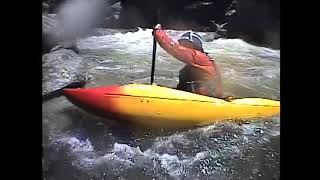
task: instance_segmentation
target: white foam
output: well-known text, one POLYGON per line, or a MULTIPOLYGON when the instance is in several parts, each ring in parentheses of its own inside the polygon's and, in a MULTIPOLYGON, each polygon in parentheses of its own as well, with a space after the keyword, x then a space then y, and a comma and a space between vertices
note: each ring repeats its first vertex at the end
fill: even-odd
POLYGON ((85 168, 86 169, 90 169, 93 167, 93 163, 96 157, 96 155, 91 143, 88 139, 84 141, 82 141, 74 137, 70 137, 66 136, 67 137, 60 138, 53 141, 53 143, 55 143, 59 145, 62 145, 67 148, 69 152, 67 152, 69 155, 74 156, 72 164, 77 167, 81 169, 85 168))
POLYGON ((144 30, 140 28, 139 29, 139 30, 135 32, 120 33, 111 34, 103 36, 93 36, 88 38, 82 39, 78 41, 78 47, 81 49, 103 49, 107 48, 108 49, 121 50, 125 52, 137 53, 141 53, 152 52, 152 42, 153 44, 152 30, 150 29, 144 30))
MULTIPOLYGON (((221 160, 230 158, 232 156, 240 157, 243 151, 248 148, 248 143, 252 143, 252 136, 255 132, 255 128, 260 128, 262 124, 253 124, 243 125, 241 127, 243 133, 235 137, 224 142, 226 140, 213 141, 211 137, 215 131, 221 131, 222 125, 213 125, 163 137, 158 137, 153 140, 154 143, 147 149, 143 151, 138 147, 133 147, 126 144, 114 143, 112 148, 103 155, 97 155, 89 139, 81 140, 75 137, 66 136, 58 138, 52 142, 67 149, 67 154, 73 157, 72 164, 78 168, 93 173, 92 170, 103 169, 107 171, 113 171, 119 175, 131 168, 139 168, 144 169, 150 173, 163 173, 162 168, 173 178, 178 179, 190 174, 196 168, 196 173, 201 173, 206 176, 216 173, 222 173, 228 169, 221 160), (194 141, 192 138, 196 133, 200 138, 197 144, 207 140, 207 143, 218 143, 216 148, 204 147, 204 149, 195 153, 186 155, 176 152, 179 148, 174 146, 178 144, 184 147, 193 145, 194 141), (234 144, 230 144, 231 140, 235 142, 234 144)), ((230 126, 230 128, 239 128, 239 126, 231 124, 225 124, 222 126, 230 126)), ((269 136, 264 136, 264 142, 268 142, 269 136)), ((272 137, 275 133, 267 131, 272 137)))
POLYGON ((112 67, 102 66, 98 66, 94 68, 97 70, 117 70, 122 68, 120 67, 112 67))

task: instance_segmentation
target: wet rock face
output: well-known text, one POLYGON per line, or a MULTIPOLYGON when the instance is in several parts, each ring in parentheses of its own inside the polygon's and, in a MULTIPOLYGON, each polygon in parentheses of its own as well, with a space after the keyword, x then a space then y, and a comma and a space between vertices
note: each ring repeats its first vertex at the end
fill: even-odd
MULTIPOLYGON (((195 0, 115 0, 104 1, 104 4, 100 20, 95 26, 103 28, 130 28, 143 27, 152 28, 155 24, 160 23, 167 29, 204 31, 210 31, 218 33, 220 36, 228 38, 240 38, 254 45, 270 47, 276 49, 280 49, 280 5, 278 0, 209 0, 205 1, 195 0)), ((57 9, 59 5, 72 0, 50 0, 44 2, 44 11, 51 13, 57 13, 52 9, 57 9)), ((66 48, 73 45, 68 45, 63 47, 66 48)), ((54 41, 50 43, 56 44, 54 41)))
MULTIPOLYGON (((235 10, 236 0, 209 0, 205 1, 195 0, 161 0, 163 1, 155 0, 101 0, 103 3, 103 11, 102 16, 104 16, 104 20, 98 24, 100 27, 123 28, 148 27, 153 27, 156 23, 160 23, 164 25, 164 27, 172 29, 190 29, 205 31, 214 31, 216 28, 212 21, 214 21, 221 24, 226 22, 233 14, 235 10)), ((60 8, 65 4, 73 0, 46 0, 43 4, 43 11, 50 13, 58 13, 60 8)))
POLYGON ((165 28, 186 30, 190 29, 202 31, 210 31, 217 32, 218 34, 228 38, 240 38, 252 44, 270 47, 276 49, 280 49, 280 2, 276 0, 209 0, 205 1, 179 0, 164 0, 160 1, 156 0, 122 0, 121 5, 123 9, 120 13, 119 26, 127 28, 131 28, 135 26, 146 27, 152 27, 157 23, 156 21, 160 22, 165 28), (158 18, 155 18, 155 10, 159 10, 158 18))
POLYGON ((42 12, 50 13, 54 13, 54 12, 57 8, 63 1, 64 0, 43 0, 42 3, 42 12))
POLYGON ((276 0, 238 0, 237 8, 237 12, 235 16, 230 19, 226 27, 227 31, 227 36, 233 38, 240 38, 252 44, 265 46, 270 47, 274 49, 280 49, 280 1, 276 0))
POLYGON ((55 14, 43 14, 42 17, 42 53, 46 53, 50 51, 54 46, 58 44, 58 40, 57 42, 54 37, 53 38, 54 34, 51 29, 54 27, 55 27, 57 22, 55 18, 55 14))
POLYGON ((122 8, 119 15, 119 20, 117 21, 118 27, 125 28, 133 28, 138 26, 143 27, 153 27, 156 23, 160 23, 167 29, 188 30, 190 29, 198 31, 212 31, 217 33, 223 37, 230 38, 240 38, 254 45, 270 47, 274 49, 280 49, 280 2, 276 0, 209 0, 205 1, 193 0, 164 0, 160 1, 156 0, 121 0, 121 6, 122 8))
POLYGON ((42 38, 42 44, 43 54, 49 52, 53 48, 58 45, 64 48, 73 50, 77 53, 76 43, 76 39, 85 37, 92 32, 94 28, 101 27, 106 27, 105 24, 117 24, 111 22, 116 20, 116 18, 119 13, 120 8, 117 4, 110 6, 109 2, 102 0, 93 0, 89 1, 85 0, 67 0, 63 1, 52 1, 49 3, 43 2, 42 27, 43 27, 42 38), (51 9, 53 5, 55 10, 51 10, 51 9))
POLYGON ((42 69, 43 73, 42 82, 42 95, 44 99, 46 99, 61 95, 61 89, 67 87, 71 87, 75 88, 84 86, 87 81, 88 77, 87 71, 86 64, 83 58, 79 56, 71 50, 65 49, 58 49, 58 50, 51 52, 42 56, 42 69))
POLYGON ((123 9, 120 14, 120 26, 127 27, 131 28, 137 25, 141 27, 148 26, 146 27, 154 26, 157 22, 162 23, 164 27, 172 29, 180 29, 191 28, 195 30, 199 30, 203 31, 205 30, 214 31, 215 26, 210 20, 214 21, 221 24, 226 22, 228 18, 232 16, 232 13, 235 9, 236 1, 232 0, 217 1, 217 0, 198 1, 190 0, 165 0, 161 1, 155 0, 138 0, 130 1, 122 0, 121 5, 123 9), (155 15, 158 10, 158 16, 156 19, 155 15))

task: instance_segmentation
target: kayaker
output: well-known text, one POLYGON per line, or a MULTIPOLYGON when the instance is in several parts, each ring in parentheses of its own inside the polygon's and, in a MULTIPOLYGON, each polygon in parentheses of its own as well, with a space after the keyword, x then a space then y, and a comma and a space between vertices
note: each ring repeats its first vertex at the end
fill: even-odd
POLYGON ((208 56, 208 54, 204 52, 202 45, 202 40, 200 35, 191 31, 184 33, 181 38, 177 42, 170 38, 166 32, 163 29, 159 23, 154 28, 153 33, 157 41, 162 48, 168 53, 177 59, 187 64, 180 70, 179 75, 179 82, 176 89, 195 93, 207 96, 222 98, 223 94, 223 89, 219 69, 216 64, 213 58, 208 56))

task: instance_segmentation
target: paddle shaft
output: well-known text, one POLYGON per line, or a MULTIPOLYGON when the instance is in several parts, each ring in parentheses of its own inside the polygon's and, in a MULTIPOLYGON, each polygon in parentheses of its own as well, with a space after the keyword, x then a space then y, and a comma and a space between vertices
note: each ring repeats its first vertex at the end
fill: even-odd
MULTIPOLYGON (((153 35, 153 49, 152 60, 151 75, 151 82, 149 83, 153 84, 154 83, 154 79, 155 65, 156 53, 157 47, 157 43, 154 33, 153 35)), ((159 9, 156 9, 154 13, 155 17, 154 15, 155 24, 159 23, 158 16, 159 18, 159 9)))
POLYGON ((157 44, 155 36, 153 36, 153 48, 152 61, 151 76, 151 84, 153 84, 154 80, 155 65, 155 60, 156 54, 157 44))

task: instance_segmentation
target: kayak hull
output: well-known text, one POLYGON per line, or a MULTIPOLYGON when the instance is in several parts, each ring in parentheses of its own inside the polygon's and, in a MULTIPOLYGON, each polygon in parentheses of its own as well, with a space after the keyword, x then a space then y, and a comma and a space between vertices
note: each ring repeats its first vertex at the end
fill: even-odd
POLYGON ((262 118, 276 115, 280 113, 280 102, 272 100, 259 98, 248 98, 236 99, 230 102, 219 99, 159 86, 155 85, 132 84, 121 86, 109 86, 93 88, 73 89, 65 89, 64 94, 69 101, 89 112, 103 116, 117 119, 148 127, 177 128, 184 128, 207 125, 215 122, 233 120, 245 120, 251 118, 262 118))

